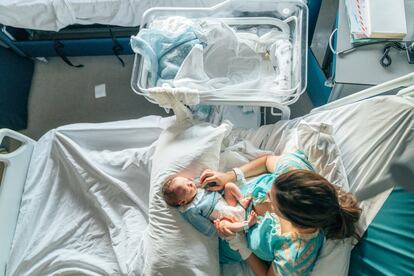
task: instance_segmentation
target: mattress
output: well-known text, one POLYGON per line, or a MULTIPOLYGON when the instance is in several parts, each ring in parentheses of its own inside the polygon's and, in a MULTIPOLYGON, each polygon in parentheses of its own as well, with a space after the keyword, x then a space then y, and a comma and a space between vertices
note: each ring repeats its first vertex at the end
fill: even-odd
MULTIPOLYGON (((35 147, 22 200, 20 212, 7 269, 7 275, 43 275, 65 273, 94 275, 139 274, 140 268, 136 266, 140 240, 148 222, 149 182, 152 153, 159 135, 172 118, 151 116, 135 120, 96 124, 80 124, 65 126, 51 131, 41 138, 35 147)), ((310 122, 324 122, 333 124, 335 139, 341 151, 351 190, 356 190, 360 187, 384 175, 392 159, 399 155, 406 147, 414 147, 414 104, 412 100, 396 96, 385 96, 306 116, 300 119, 310 122)), ((297 126, 299 118, 251 130, 234 129, 232 135, 246 139, 262 149, 271 150, 277 148, 278 143, 287 137, 283 137, 284 129, 297 126)), ((365 211, 379 210, 391 191, 387 191, 363 203, 365 211)), ((362 231, 367 228, 375 216, 366 216, 366 220, 361 222, 362 231)))
POLYGON ((349 275, 412 275, 414 271, 414 237, 412 233, 414 232, 414 193, 406 192, 400 188, 396 187, 386 201, 378 214, 368 228, 360 243, 355 248, 352 252, 351 259, 352 266, 350 268, 349 275))
POLYGON ((101 24, 119 26, 127 26, 134 27, 140 25, 141 17, 146 10, 152 7, 162 6, 183 7, 199 7, 212 6, 222 1, 218 0, 132 0, 128 1, 120 0, 2 0, 0 3, 0 24, 21 28, 49 31, 57 31, 67 26, 75 24, 89 25, 92 24, 101 24))

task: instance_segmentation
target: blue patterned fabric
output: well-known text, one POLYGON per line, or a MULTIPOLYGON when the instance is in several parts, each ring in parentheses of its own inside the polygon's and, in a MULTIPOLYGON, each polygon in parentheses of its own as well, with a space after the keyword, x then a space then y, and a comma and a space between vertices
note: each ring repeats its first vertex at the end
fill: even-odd
POLYGON ((248 232, 247 238, 250 249, 254 252, 256 256, 265 261, 272 261, 276 271, 281 275, 308 275, 312 270, 320 249, 324 240, 323 234, 319 231, 308 235, 299 235, 295 233, 281 233, 279 220, 275 214, 266 213, 264 216, 260 217, 261 223, 248 232))

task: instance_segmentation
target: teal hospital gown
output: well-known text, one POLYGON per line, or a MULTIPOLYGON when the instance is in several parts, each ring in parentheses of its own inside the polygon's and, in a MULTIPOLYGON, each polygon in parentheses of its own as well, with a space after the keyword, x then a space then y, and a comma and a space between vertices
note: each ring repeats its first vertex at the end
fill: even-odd
MULTIPOLYGON (((267 212, 264 216, 259 217, 260 222, 251 228, 246 235, 248 246, 256 256, 265 261, 272 262, 275 269, 280 275, 308 275, 312 269, 324 240, 324 234, 320 231, 307 235, 292 233, 281 233, 279 218, 275 214, 267 212)), ((275 179, 281 174, 293 169, 302 169, 314 171, 304 152, 299 149, 294 152, 282 155, 276 165, 274 173, 265 174, 249 183, 240 189, 244 196, 251 193, 254 204, 260 202, 266 198, 267 191, 270 190, 275 179)), ((224 263, 241 260, 238 252, 231 250, 227 242, 220 240, 220 261, 224 263)))

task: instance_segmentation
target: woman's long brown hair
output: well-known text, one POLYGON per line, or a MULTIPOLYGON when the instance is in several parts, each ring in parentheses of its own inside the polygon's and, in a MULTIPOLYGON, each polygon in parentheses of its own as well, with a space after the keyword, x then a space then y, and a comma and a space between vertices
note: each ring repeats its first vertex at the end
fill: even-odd
POLYGON ((277 206, 282 215, 298 227, 303 228, 317 228, 323 230, 327 239, 343 239, 352 236, 359 240, 359 236, 356 230, 356 223, 360 217, 361 211, 354 196, 350 193, 345 192, 333 185, 320 175, 310 171, 304 170, 292 170, 282 174, 273 182, 276 189, 276 198, 277 206))

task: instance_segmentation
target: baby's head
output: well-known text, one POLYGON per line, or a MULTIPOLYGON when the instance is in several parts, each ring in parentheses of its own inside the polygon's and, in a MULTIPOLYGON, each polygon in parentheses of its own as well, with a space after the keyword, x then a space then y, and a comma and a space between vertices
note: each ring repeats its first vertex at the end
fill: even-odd
POLYGON ((168 180, 163 186, 162 189, 162 193, 167 204, 175 207, 182 206, 186 205, 192 201, 197 193, 197 188, 194 182, 190 179, 183 177, 178 176, 168 180))

